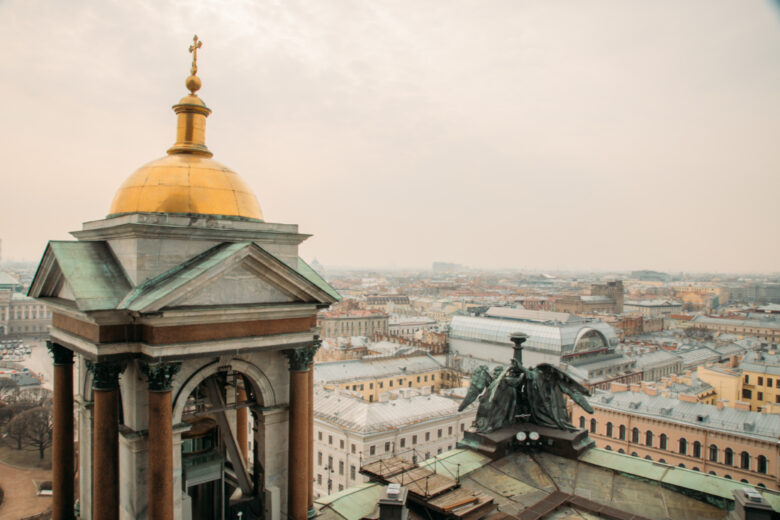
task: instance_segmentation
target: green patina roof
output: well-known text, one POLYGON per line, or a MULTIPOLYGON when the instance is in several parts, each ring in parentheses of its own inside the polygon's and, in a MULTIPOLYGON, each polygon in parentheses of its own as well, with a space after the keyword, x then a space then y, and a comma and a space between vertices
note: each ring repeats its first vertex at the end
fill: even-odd
POLYGON ((437 473, 456 479, 460 476, 462 477, 471 472, 491 462, 489 458, 478 453, 467 449, 454 449, 427 460, 419 465, 437 473))
POLYGON ((83 311, 90 311, 115 308, 132 287, 124 271, 115 258, 106 242, 98 241, 51 241, 48 246, 56 261, 75 299, 77 307, 83 311))
POLYGON ((315 504, 319 511, 319 518, 343 518, 347 520, 359 520, 373 512, 377 505, 378 501, 382 494, 383 486, 375 483, 360 484, 337 493, 315 499, 315 504))
POLYGON ((303 260, 302 258, 298 257, 297 272, 316 286, 331 296, 337 301, 341 300, 341 295, 326 281, 303 260))

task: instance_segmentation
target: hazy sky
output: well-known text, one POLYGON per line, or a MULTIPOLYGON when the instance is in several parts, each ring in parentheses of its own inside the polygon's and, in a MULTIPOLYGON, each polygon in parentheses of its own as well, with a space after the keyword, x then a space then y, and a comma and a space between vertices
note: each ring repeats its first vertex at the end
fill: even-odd
POLYGON ((0 0, 0 148, 2 152, 0 230, 4 259, 39 259, 47 239, 65 239, 85 221, 104 218, 116 188, 139 166, 164 154, 175 138, 175 116, 170 108, 183 94, 191 58, 186 50, 194 32, 205 42, 200 54, 201 96, 214 112, 208 120, 207 143, 217 159, 238 172, 255 191, 268 222, 298 223, 301 231, 315 235, 302 246, 302 256, 330 265, 387 267, 428 266, 434 259, 484 267, 754 271, 780 271, 780 13, 773 2, 744 0, 660 1, 321 0, 311 1, 77 1, 0 0))

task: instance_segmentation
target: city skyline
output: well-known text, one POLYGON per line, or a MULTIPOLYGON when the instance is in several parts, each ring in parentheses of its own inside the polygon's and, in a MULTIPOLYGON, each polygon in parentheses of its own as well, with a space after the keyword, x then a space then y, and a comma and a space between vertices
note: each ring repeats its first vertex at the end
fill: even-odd
POLYGON ((330 266, 415 268, 442 259, 480 268, 605 271, 647 269, 671 272, 778 272, 780 210, 774 199, 780 185, 780 156, 773 138, 780 133, 780 36, 776 3, 691 2, 671 8, 639 2, 591 2, 586 8, 565 2, 531 4, 495 3, 489 9, 464 3, 437 5, 330 3, 314 7, 285 5, 148 3, 131 6, 86 2, 76 5, 13 1, 0 4, 0 42, 7 51, 0 58, 0 85, 9 100, 2 128, 6 165, 2 176, 8 191, 2 216, 3 259, 39 260, 47 239, 65 239, 84 222, 103 218, 119 185, 140 165, 163 155, 174 139, 175 118, 168 108, 186 92, 182 82, 190 67, 186 47, 195 31, 205 43, 200 56, 201 96, 215 112, 208 120, 207 141, 216 158, 237 171, 255 192, 268 222, 298 222, 301 232, 316 235, 302 246, 302 255, 330 266))

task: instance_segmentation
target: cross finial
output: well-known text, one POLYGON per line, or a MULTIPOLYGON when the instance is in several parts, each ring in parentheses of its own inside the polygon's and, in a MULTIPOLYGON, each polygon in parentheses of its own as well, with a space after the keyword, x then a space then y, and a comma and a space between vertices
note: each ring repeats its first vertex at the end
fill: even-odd
POLYGON ((193 58, 191 70, 191 75, 197 75, 197 53, 198 49, 202 47, 202 42, 198 39, 197 35, 194 35, 193 40, 193 44, 189 46, 189 52, 193 54, 193 58))

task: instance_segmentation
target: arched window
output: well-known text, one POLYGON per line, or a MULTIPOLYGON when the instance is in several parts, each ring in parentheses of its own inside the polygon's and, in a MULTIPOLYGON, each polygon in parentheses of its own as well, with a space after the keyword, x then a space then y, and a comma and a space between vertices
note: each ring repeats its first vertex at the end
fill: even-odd
POLYGON ((618 453, 625 454, 625 452, 621 447, 618 451, 618 453))
POLYGON ((647 430, 645 436, 645 443, 648 447, 653 445, 653 432, 649 430, 647 430))
POLYGON ((701 470, 697 467, 693 467, 692 470, 698 472, 701 470))
POLYGON ((590 421, 590 432, 592 433, 596 433, 597 429, 597 423, 595 418, 592 418, 590 421))
POLYGON ((726 448, 724 452, 724 464, 727 465, 732 466, 734 463, 734 453, 732 449, 730 448, 726 448))
POLYGON ((608 445, 604 448, 608 451, 612 451, 612 447, 609 445, 608 445))
POLYGON ((714 471, 709 471, 709 474, 715 476, 717 476, 717 473, 714 471))
POLYGON ((666 463, 665 459, 661 458, 658 462, 665 464, 666 464, 666 463))
POLYGON ((659 445, 660 449, 666 450, 667 446, 668 438, 666 434, 661 434, 659 438, 659 445))
POLYGON ((749 481, 746 479, 741 479, 741 482, 744 483, 749 484, 749 481))
POLYGON ((608 422, 606 426, 606 434, 608 437, 612 437, 613 435, 613 424, 610 422, 608 422))
POLYGON ((584 416, 580 416, 579 421, 579 427, 583 429, 585 428, 585 423, 586 421, 584 416))
POLYGON ((709 448, 709 460, 713 462, 717 462, 718 460, 718 448, 716 445, 712 444, 709 448))
POLYGON ((624 425, 620 425, 619 430, 619 439, 621 440, 625 440, 626 438, 626 428, 624 425))
POLYGON ((638 453, 637 452, 633 452, 632 451, 631 456, 636 457, 638 457, 638 453))
POLYGON ((764 474, 768 473, 767 472, 767 459, 764 455, 759 455, 757 458, 757 472, 764 474))
POLYGON ((740 467, 743 469, 750 469, 750 455, 748 452, 744 451, 741 454, 740 463, 740 467))
POLYGON ((684 463, 680 463, 679 465, 678 463, 678 467, 683 468, 685 468, 686 467, 684 463))
POLYGON ((680 438, 679 443, 679 453, 685 455, 687 454, 687 440, 684 438, 680 438))
POLYGON ((732 479, 731 475, 726 474, 725 476, 724 474, 724 478, 732 480, 730 479, 732 479))
POLYGON ((693 457, 697 458, 701 458, 702 456, 702 446, 700 442, 696 440, 693 444, 693 457))
POLYGON ((646 455, 645 458, 647 460, 648 460, 652 461, 652 457, 650 455, 646 455))
POLYGON ((762 483, 758 483, 757 486, 762 488, 766 488, 766 486, 762 483))
POLYGON ((632 435, 631 442, 634 443, 639 443, 639 434, 640 436, 639 429, 637 428, 633 428, 632 431, 632 435))

